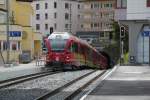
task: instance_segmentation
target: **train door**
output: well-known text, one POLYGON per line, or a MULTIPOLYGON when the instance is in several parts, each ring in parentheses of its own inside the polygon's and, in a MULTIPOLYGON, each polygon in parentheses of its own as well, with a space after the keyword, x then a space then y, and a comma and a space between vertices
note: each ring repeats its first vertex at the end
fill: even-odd
POLYGON ((74 62, 76 66, 79 66, 79 61, 78 48, 78 43, 76 42, 72 42, 71 45, 71 50, 73 54, 74 58, 74 62))

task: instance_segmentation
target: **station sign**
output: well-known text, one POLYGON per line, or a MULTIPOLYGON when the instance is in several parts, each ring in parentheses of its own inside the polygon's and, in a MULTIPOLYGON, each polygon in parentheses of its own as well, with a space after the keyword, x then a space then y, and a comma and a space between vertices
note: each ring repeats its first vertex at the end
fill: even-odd
POLYGON ((9 36, 12 37, 21 37, 21 31, 9 31, 9 36))
POLYGON ((150 31, 143 31, 142 34, 143 37, 150 37, 150 31))

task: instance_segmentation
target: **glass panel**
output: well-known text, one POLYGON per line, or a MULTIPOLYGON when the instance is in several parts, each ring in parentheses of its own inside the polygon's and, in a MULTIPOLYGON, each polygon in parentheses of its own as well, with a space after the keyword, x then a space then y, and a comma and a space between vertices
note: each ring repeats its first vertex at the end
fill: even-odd
POLYGON ((143 38, 141 34, 140 34, 138 39, 137 46, 137 62, 139 63, 143 63, 143 59, 144 61, 143 56, 143 38))
POLYGON ((65 48, 67 40, 59 39, 51 39, 50 42, 52 51, 57 52, 63 52, 65 48))
POLYGON ((122 0, 122 7, 125 8, 127 7, 127 0, 122 0))
POLYGON ((145 31, 150 31, 149 26, 145 25, 147 26, 144 26, 143 30, 139 35, 137 43, 137 62, 140 63, 144 63, 148 64, 149 62, 149 36, 144 36, 141 34, 145 31))
POLYGON ((117 0, 117 8, 120 8, 121 6, 121 0, 117 0))
POLYGON ((149 37, 144 37, 144 63, 149 63, 149 37))

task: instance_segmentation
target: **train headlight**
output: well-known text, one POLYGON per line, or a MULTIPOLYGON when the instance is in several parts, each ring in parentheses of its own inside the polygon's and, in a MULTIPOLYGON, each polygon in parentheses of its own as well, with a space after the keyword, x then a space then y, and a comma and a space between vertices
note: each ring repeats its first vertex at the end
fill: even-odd
POLYGON ((66 56, 66 59, 69 59, 69 56, 66 56))
POLYGON ((65 56, 67 57, 65 58, 67 62, 70 61, 70 57, 69 56, 65 56))
POLYGON ((59 57, 56 57, 56 61, 59 61, 59 57))

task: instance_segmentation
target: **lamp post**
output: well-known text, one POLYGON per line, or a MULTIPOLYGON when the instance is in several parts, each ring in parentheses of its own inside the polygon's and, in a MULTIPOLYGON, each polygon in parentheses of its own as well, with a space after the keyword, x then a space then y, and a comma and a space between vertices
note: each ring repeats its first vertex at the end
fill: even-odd
POLYGON ((6 6, 7 12, 6 17, 7 15, 6 19, 7 18, 6 24, 6 28, 7 40, 7 63, 9 63, 9 50, 10 46, 9 39, 9 0, 6 0, 6 6))

